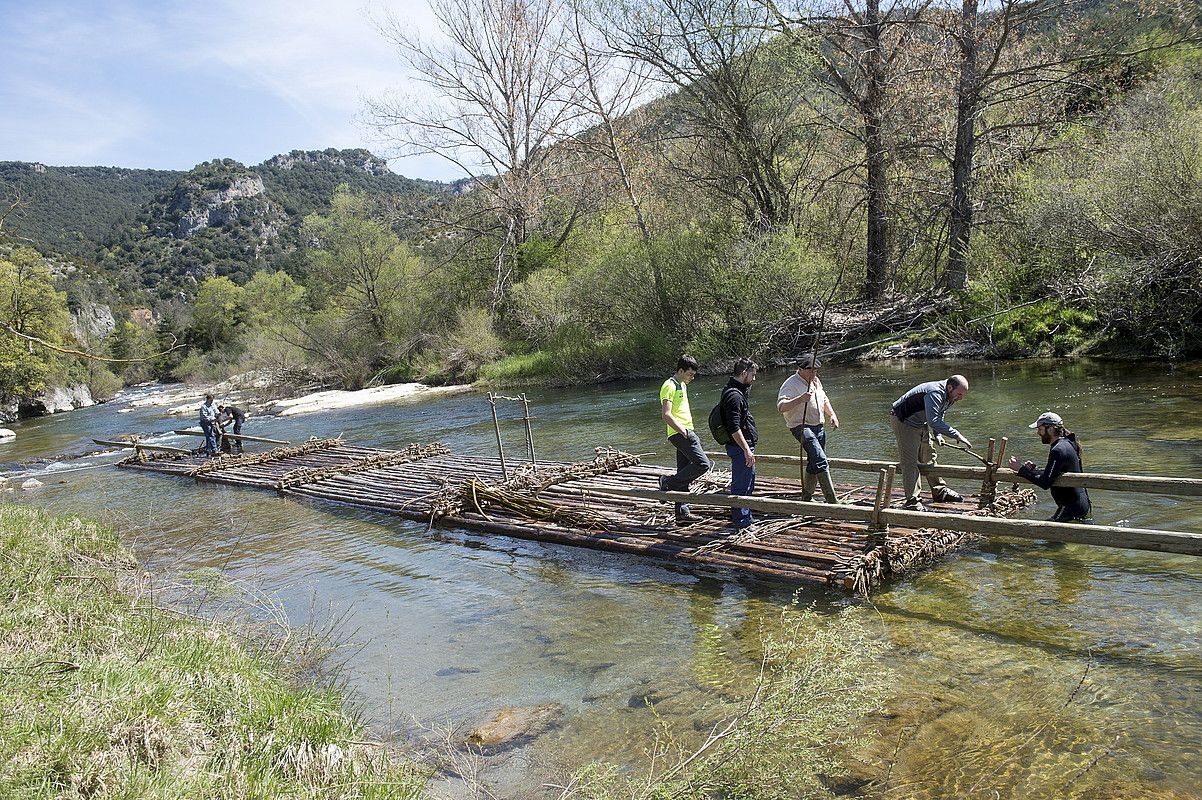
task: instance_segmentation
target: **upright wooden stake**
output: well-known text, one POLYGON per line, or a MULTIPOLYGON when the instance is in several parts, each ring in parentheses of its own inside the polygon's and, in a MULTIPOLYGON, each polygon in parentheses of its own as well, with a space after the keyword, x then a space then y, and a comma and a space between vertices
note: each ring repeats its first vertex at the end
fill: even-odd
POLYGON ((892 499, 892 492, 896 471, 896 467, 892 465, 886 469, 886 481, 883 507, 887 508, 891 505, 892 499))
POLYGON ((498 450, 503 480, 507 480, 507 468, 503 448, 496 405, 497 395, 491 392, 488 395, 491 408, 492 417, 498 450))
POLYGON ((979 494, 978 508, 984 508, 993 503, 995 482, 993 476, 997 466, 994 460, 995 444, 995 439, 991 437, 988 441, 988 446, 985 461, 985 472, 979 494))
POLYGON ((881 512, 885 504, 885 486, 888 479, 888 472, 885 468, 878 472, 878 482, 874 505, 870 522, 870 530, 877 530, 881 528, 881 512))
POLYGON ((524 421, 527 441, 530 457, 530 462, 532 466, 536 466, 536 459, 531 426, 530 422, 531 418, 529 414, 529 404, 524 392, 518 396, 523 405, 524 413, 523 419, 524 421))

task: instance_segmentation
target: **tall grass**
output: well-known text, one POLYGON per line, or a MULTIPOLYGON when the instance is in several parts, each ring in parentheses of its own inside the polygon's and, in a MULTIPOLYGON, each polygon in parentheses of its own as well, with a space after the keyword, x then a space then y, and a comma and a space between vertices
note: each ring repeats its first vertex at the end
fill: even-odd
POLYGON ((420 798, 428 775, 386 748, 364 740, 363 725, 345 711, 337 690, 293 680, 278 648, 247 649, 225 622, 174 612, 156 602, 139 567, 108 527, 76 518, 51 516, 27 507, 0 506, 0 761, 0 797, 31 798, 420 798))

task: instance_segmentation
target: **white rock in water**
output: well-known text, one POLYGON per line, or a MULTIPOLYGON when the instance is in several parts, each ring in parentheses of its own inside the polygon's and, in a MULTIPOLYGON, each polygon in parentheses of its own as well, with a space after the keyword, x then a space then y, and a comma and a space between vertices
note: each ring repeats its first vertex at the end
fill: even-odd
POLYGON ((4 440, 15 439, 17 435, 15 431, 5 428, 0 428, 0 440, 4 440))
POLYGON ((27 491, 41 487, 44 485, 41 481, 33 478, 29 478, 22 483, 22 489, 27 491))

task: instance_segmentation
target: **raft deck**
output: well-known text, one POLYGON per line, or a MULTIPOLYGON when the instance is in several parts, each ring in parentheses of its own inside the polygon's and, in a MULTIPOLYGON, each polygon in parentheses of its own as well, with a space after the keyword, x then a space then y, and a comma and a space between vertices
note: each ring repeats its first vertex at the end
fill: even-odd
MULTIPOLYGON (((866 593, 891 578, 909 572, 954 549, 972 535, 951 531, 890 526, 884 533, 853 522, 756 512, 756 525, 740 531, 729 526, 729 508, 704 506, 704 498, 693 499, 692 508, 703 520, 683 528, 675 525, 673 504, 662 500, 606 495, 606 489, 658 491, 658 478, 674 473, 666 468, 643 464, 626 454, 581 464, 538 461, 536 471, 524 464, 515 488, 515 465, 510 461, 506 483, 500 460, 453 454, 440 445, 412 446, 398 451, 355 446, 334 438, 250 455, 207 459, 168 453, 122 461, 121 467, 189 478, 202 482, 249 487, 380 510, 447 528, 465 528, 519 538, 633 554, 691 567, 729 569, 769 579, 866 593), (504 498, 489 491, 503 486, 504 498)), ((978 510, 978 495, 965 493, 963 501, 935 505, 939 511, 1003 516, 1035 500, 1031 491, 1004 492, 1001 487, 991 508, 978 510)), ((756 497, 798 500, 802 491, 801 480, 757 475, 756 497)), ((873 506, 878 486, 837 484, 842 502, 873 506)), ((693 492, 723 492, 729 477, 715 472, 694 483, 693 492)), ((905 497, 895 487, 889 505, 900 506, 905 497)))

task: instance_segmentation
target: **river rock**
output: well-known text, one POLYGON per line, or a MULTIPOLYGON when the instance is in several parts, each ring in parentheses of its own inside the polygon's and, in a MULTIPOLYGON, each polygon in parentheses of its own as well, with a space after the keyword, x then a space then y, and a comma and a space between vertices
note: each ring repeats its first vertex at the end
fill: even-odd
POLYGON ((29 478, 22 483, 21 488, 26 491, 36 489, 42 487, 44 484, 40 481, 34 478, 29 478))
POLYGON ((10 440, 15 439, 17 435, 15 431, 7 428, 0 428, 0 441, 6 440, 10 440))
POLYGON ((480 749, 494 752, 518 746, 527 742, 556 726, 560 720, 564 710, 563 704, 550 703, 525 707, 506 707, 497 712, 487 721, 470 732, 467 738, 467 744, 480 749))

